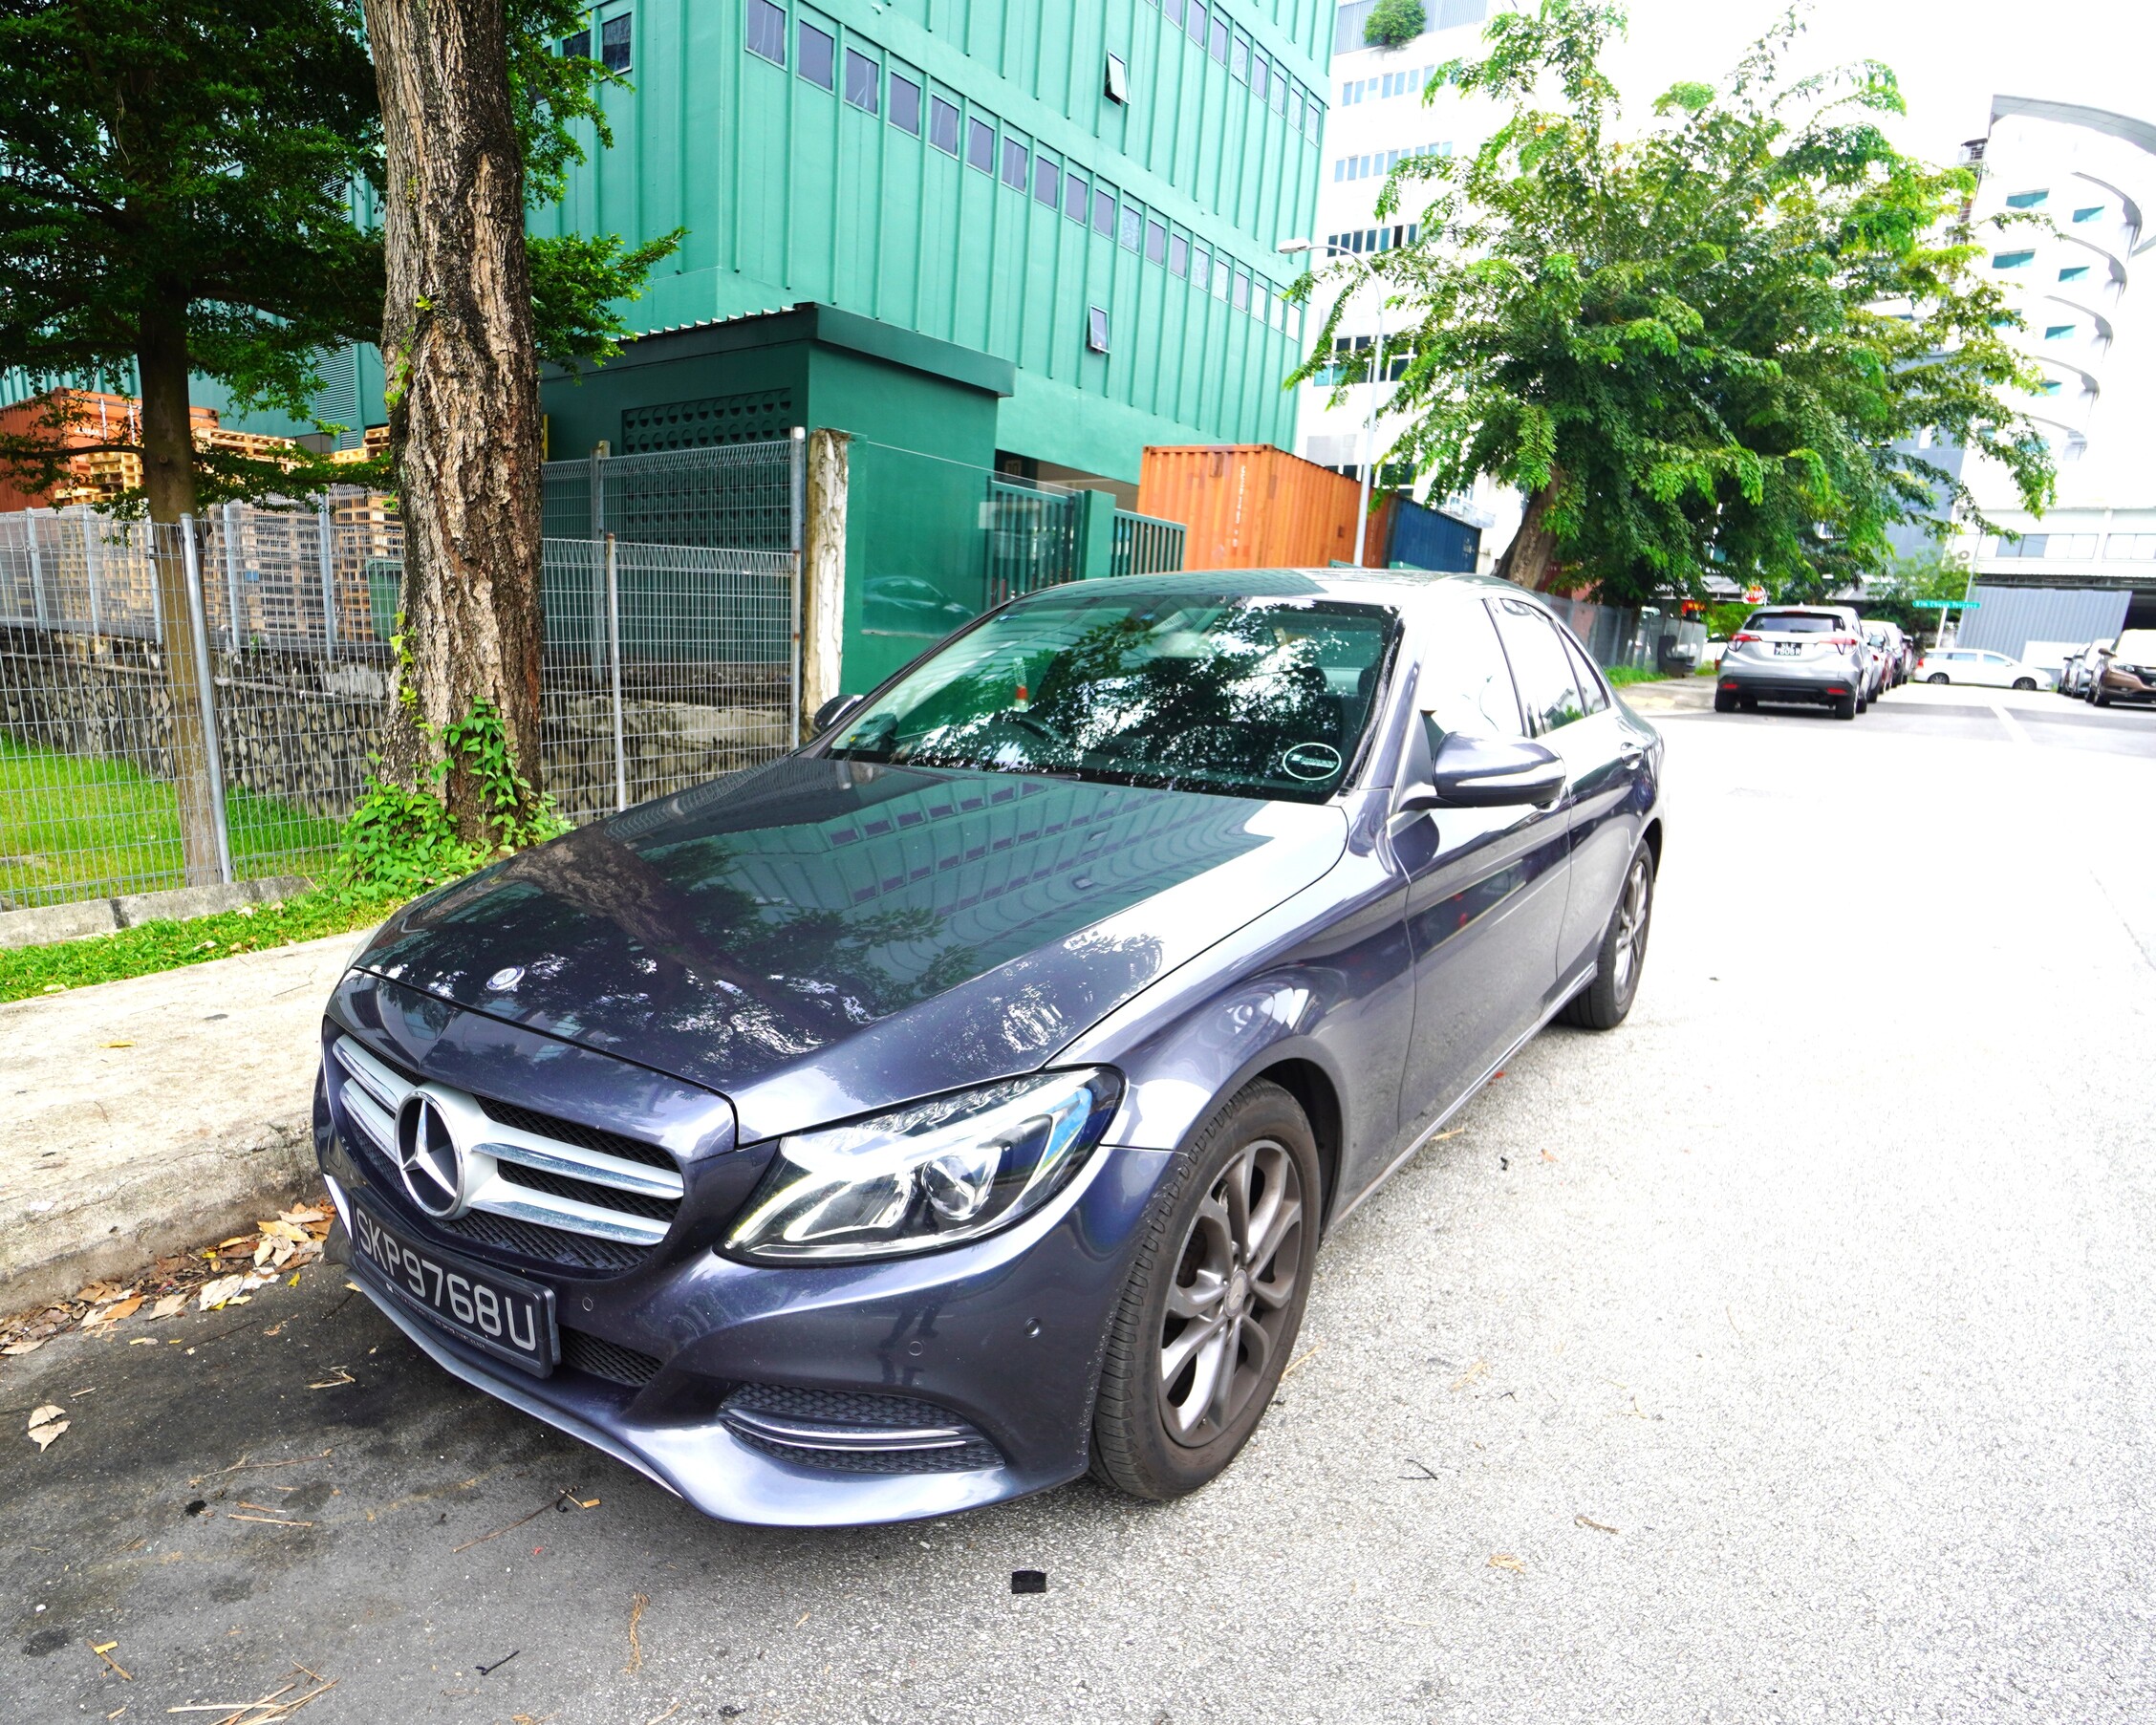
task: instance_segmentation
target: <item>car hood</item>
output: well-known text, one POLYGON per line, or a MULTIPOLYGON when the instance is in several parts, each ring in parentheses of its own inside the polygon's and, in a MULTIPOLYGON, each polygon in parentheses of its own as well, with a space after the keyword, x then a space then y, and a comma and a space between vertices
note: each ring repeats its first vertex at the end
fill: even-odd
POLYGON ((745 1141, 1035 1068, 1078 1033, 1165 974, 1324 874, 1343 853, 1348 823, 1337 809, 1046 778, 793 758, 646 805, 496 865, 399 912, 357 960, 362 968, 467 1008, 652 1067, 731 1096, 745 1141))

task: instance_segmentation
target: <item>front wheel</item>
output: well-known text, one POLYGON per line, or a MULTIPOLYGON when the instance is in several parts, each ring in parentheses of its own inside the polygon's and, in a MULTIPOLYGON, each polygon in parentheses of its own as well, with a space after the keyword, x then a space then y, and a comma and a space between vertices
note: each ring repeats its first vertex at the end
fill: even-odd
POLYGON ((1182 1157, 1174 1185, 1154 1216, 1119 1305, 1109 1340, 1094 1417, 1091 1468, 1097 1477, 1137 1498, 1159 1500, 1197 1491, 1223 1472, 1259 1425, 1286 1365, 1307 1300, 1323 1186, 1313 1134, 1300 1106, 1279 1086, 1261 1079, 1236 1094, 1182 1157))
POLYGON ((1950 677, 1944 673, 1932 673, 1925 679, 1930 683, 1935 685, 1944 685, 1950 683, 1950 677))
POLYGON ((2019 678, 2013 682, 2012 687, 2017 691, 2032 692, 2036 690, 2037 684, 2033 679, 2025 678, 2019 678))
POLYGON ((1569 1001, 1561 1015, 1564 1023, 1585 1028, 1606 1031, 1624 1021, 1633 1002, 1646 955, 1652 910, 1655 866, 1652 851, 1643 842, 1634 853, 1597 954, 1597 971, 1594 981, 1569 1001))

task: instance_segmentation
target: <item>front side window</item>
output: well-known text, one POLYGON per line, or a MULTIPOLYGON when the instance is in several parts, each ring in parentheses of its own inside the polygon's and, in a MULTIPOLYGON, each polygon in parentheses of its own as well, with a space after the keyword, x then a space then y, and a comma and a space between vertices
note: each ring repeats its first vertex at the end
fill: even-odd
POLYGON ((786 63, 786 15, 784 10, 770 0, 747 0, 745 26, 745 44, 749 51, 783 68, 786 63))
POLYGON ((1544 736, 1583 717, 1585 711, 1563 646, 1554 624, 1538 609, 1523 601, 1506 598, 1494 601, 1493 608, 1522 706, 1534 736, 1544 736))
POLYGON ((1522 738, 1526 733, 1508 665, 1487 608, 1480 601, 1459 605, 1437 620, 1426 644, 1418 679, 1416 703, 1429 729, 1433 757, 1448 736, 1458 734, 1488 738, 1522 738))
POLYGON ((939 97, 931 97, 930 140, 936 147, 954 157, 959 154, 959 122, 960 117, 958 107, 939 97))
POLYGON ((880 69, 875 61, 849 47, 845 55, 846 79, 844 97, 848 103, 873 115, 879 112, 880 81, 880 69))
POLYGON ((1343 786, 1357 757, 1397 634, 1397 616, 1385 607, 1313 597, 1240 597, 1164 589, 1083 597, 1052 591, 999 612, 934 656, 855 716, 830 752, 837 757, 919 766, 1058 775, 1268 800, 1324 801, 1343 786))
POLYGON ((602 21, 600 28, 600 59, 607 70, 617 75, 629 73, 633 65, 633 20, 630 14, 624 13, 602 21))
POLYGON ((890 79, 889 124, 916 138, 920 133, 921 86, 895 71, 890 79))
POLYGON ((798 28, 798 73, 802 78, 827 91, 832 90, 834 83, 834 37, 806 21, 802 21, 798 28))

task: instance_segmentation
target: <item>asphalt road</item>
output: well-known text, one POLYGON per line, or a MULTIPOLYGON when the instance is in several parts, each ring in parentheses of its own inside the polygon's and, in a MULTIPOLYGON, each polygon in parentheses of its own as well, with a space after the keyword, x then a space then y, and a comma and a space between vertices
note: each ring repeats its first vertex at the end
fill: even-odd
POLYGON ((220 1313, 126 1329, 155 1346, 71 1337, 0 1368, 1 1719, 141 1718, 334 1678, 306 1723, 395 1720, 2110 1720, 2156 1714, 2156 1501, 2147 1339, 2155 1333, 2156 716, 1959 690, 1901 691, 1862 721, 1665 710, 1673 812, 1656 931, 1639 1006, 1618 1033, 1551 1032, 1328 1243, 1295 1371, 1261 1434, 1224 1480, 1177 1505, 1138 1506, 1089 1485, 938 1523, 845 1533, 775 1534, 705 1523, 633 1475, 444 1377, 327 1271, 220 1313), (30 1407, 64 1403, 72 1428, 42 1456, 19 1435, 30 1407), (1046 1571, 1046 1595, 1011 1594, 1018 1567, 1046 1571), (550 1509, 566 1487, 596 1509, 550 1509))

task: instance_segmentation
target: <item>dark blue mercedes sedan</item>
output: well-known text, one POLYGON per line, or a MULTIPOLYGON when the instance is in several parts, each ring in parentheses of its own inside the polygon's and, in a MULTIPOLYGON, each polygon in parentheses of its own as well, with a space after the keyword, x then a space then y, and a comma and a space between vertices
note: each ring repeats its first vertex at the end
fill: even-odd
POLYGON ((983 616, 865 699, 830 702, 810 744, 771 765, 635 809, 440 891, 394 916, 357 958, 328 1004, 316 1141, 361 1286, 413 1340, 453 1373, 616 1456, 713 1516, 766 1524, 846 1524, 938 1515, 1095 1475, 1144 1499, 1189 1493, 1225 1469, 1261 1418, 1295 1342, 1320 1240, 1552 1017, 1605 1029, 1625 1018, 1639 981, 1662 843, 1661 744, 1534 595, 1487 578, 1241 571, 1079 582, 1030 594, 983 616))

